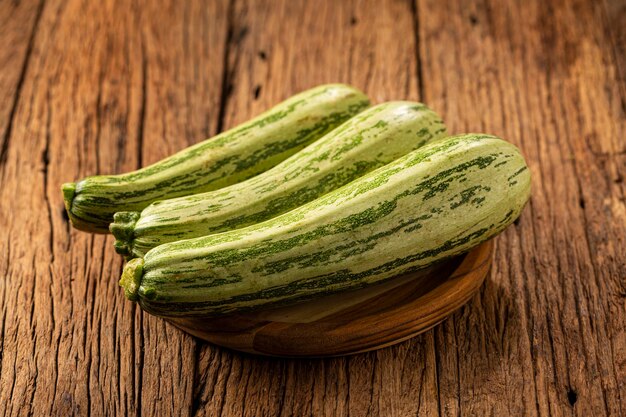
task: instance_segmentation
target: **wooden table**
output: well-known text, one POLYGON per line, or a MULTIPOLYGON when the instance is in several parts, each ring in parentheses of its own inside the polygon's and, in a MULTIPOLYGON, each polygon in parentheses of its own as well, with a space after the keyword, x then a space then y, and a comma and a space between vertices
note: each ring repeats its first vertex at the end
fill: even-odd
POLYGON ((0 298, 0 415, 90 415, 319 416, 533 415, 622 416, 626 413, 626 217, 624 173, 626 158, 626 6, 624 0, 572 1, 429 0, 409 1, 174 1, 7 0, 0 2, 0 298), (87 175, 128 171, 152 162, 247 119, 296 92, 324 82, 346 82, 362 88, 377 102, 393 99, 423 100, 442 114, 452 132, 482 131, 504 136, 524 150, 533 175, 533 197, 520 219, 497 240, 492 271, 479 295, 440 326, 408 342, 372 353, 326 360, 293 360, 252 357, 200 342, 127 302, 117 284, 122 264, 109 237, 72 231, 64 214, 60 184, 87 175))

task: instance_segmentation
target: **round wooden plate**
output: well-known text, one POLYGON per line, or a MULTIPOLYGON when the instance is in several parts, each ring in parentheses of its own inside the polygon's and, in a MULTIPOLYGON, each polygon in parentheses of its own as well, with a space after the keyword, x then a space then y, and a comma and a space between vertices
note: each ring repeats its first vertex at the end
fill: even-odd
POLYGON ((168 319, 174 325, 195 336, 218 345, 245 352, 263 355, 297 357, 317 357, 346 355, 373 350, 392 345, 408 339, 433 327, 467 302, 481 286, 490 267, 493 242, 487 241, 466 254, 429 269, 391 279, 382 284, 352 292, 333 295, 293 306, 274 309, 262 312, 216 318, 168 319))

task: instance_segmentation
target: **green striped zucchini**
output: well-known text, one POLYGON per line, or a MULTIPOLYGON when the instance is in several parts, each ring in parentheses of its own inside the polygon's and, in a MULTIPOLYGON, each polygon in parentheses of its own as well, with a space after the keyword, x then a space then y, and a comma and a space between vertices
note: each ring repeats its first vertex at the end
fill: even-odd
POLYGON ((159 316, 211 316, 248 311, 300 301, 344 290, 360 288, 400 274, 418 270, 441 260, 464 252, 497 234, 516 219, 530 195, 530 174, 526 163, 516 147, 498 138, 482 134, 466 134, 435 141, 303 206, 270 220, 247 227, 204 237, 164 244, 147 252, 144 258, 133 259, 125 267, 120 282, 128 298, 137 301, 144 310, 159 316))
POLYGON ((115 246, 118 253, 132 257, 142 257, 149 249, 164 243, 206 235, 255 224, 286 212, 308 202, 400 157, 432 140, 445 136, 446 128, 437 114, 421 103, 399 101, 380 104, 362 112, 325 136, 271 169, 250 179, 222 189, 200 194, 155 202, 140 212, 116 212, 110 230, 117 239, 115 246))
POLYGON ((125 174, 88 177, 76 183, 67 183, 62 186, 67 212, 75 228, 92 232, 107 232, 115 212, 141 210, 154 201, 218 189, 245 180, 270 168, 292 155, 370 105, 369 100, 361 91, 339 83, 317 87, 294 96, 255 118, 234 128, 195 145, 150 166, 125 174))

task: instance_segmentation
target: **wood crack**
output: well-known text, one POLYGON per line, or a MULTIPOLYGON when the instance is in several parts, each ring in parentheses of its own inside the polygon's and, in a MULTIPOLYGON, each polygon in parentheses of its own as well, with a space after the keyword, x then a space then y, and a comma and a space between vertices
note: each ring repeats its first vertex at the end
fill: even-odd
POLYGON ((47 210, 47 214, 50 230, 48 244, 51 257, 51 265, 55 260, 55 252, 54 250, 55 234, 54 224, 52 214, 52 208, 48 194, 48 184, 50 157, 51 127, 51 111, 50 96, 48 91, 46 103, 47 107, 46 125, 45 138, 45 146, 42 154, 43 172, 43 198, 46 204, 47 210))
POLYGON ((220 97, 218 111, 216 135, 222 132, 224 128, 224 122, 227 105, 232 89, 234 70, 230 68, 231 48, 233 45, 235 26, 235 0, 230 0, 228 4, 226 31, 226 38, 222 61, 222 75, 220 97))
POLYGON ((200 379, 199 372, 199 368, 201 345, 199 342, 194 340, 194 360, 192 372, 193 374, 193 384, 191 390, 191 397, 189 403, 189 416, 194 417, 200 405, 195 402, 198 398, 196 391, 196 387, 200 379))
POLYGON ((426 99, 423 70, 421 54, 420 52, 421 42, 419 18, 419 0, 413 0, 411 3, 411 9, 413 20, 414 42, 416 62, 416 75, 418 87, 418 95, 419 101, 424 102, 426 99))
POLYGON ((143 161, 144 130, 146 119, 147 93, 147 87, 148 69, 146 52, 145 39, 142 31, 141 34, 141 61, 142 83, 141 91, 142 91, 139 115, 139 123, 137 133, 137 160, 136 165, 138 169, 142 167, 143 161))
MULTIPOLYGON (((17 375, 17 355, 13 361, 13 367, 12 371, 13 377, 11 381, 11 386, 10 393, 8 398, 14 398, 15 386, 18 382, 16 377, 17 375)), ((22 289, 23 281, 19 279, 18 284, 16 290, 16 294, 20 294, 22 289)), ((17 332, 13 332, 13 338, 12 342, 15 344, 17 340, 17 332)), ((33 276, 36 280, 36 271, 33 270, 33 276)), ((7 339, 3 338, 3 343, 7 339)), ((32 325, 32 319, 30 324, 32 325)), ((12 403, 11 408, 12 410, 12 403)), ((10 275, 13 276, 13 274, 10 275)))
MULTIPOLYGON (((6 330, 7 322, 6 324, 7 312, 7 299, 9 295, 9 291, 7 291, 7 286, 3 286, 3 291, 2 308, 1 315, 2 313, 0 332, 0 376, 3 375, 4 363, 4 357, 6 337, 6 330)), ((12 282, 13 273, 10 267, 11 251, 11 245, 7 243, 11 241, 11 230, 9 229, 7 233, 6 256, 5 260, 6 262, 6 268, 2 274, 5 278, 7 282, 12 282)))
POLYGON ((351 358, 348 356, 345 360, 346 385, 347 394, 346 395, 346 403, 347 417, 350 417, 350 383, 351 379, 350 374, 350 366, 351 358))
POLYGON ((619 89, 621 94, 621 106, 622 112, 626 112, 626 78, 626 68, 624 63, 619 58, 621 55, 618 45, 618 37, 616 34, 614 29, 610 23, 607 0, 603 0, 602 3, 601 10, 602 20, 606 27, 609 34, 609 38, 611 39, 611 49, 613 61, 617 68, 619 89))
POLYGON ((97 175, 102 174, 101 168, 100 157, 101 130, 102 124, 102 95, 104 79, 104 65, 99 72, 98 90, 96 100, 96 129, 94 141, 95 142, 96 170, 97 175))
POLYGON ((440 365, 441 361, 438 343, 437 334, 441 332, 442 330, 441 326, 432 330, 433 344, 434 348, 435 368, 435 376, 437 396, 437 410, 440 417, 442 416, 441 390, 440 375, 439 376, 440 369, 440 365))
POLYGON ((17 82, 13 100, 9 114, 9 120, 0 149, 0 167, 4 167, 7 157, 9 142, 13 129, 13 125, 21 93, 25 78, 30 62, 36 36, 45 3, 45 0, 41 0, 35 14, 33 27, 27 45, 25 55, 19 77, 17 82))
MULTIPOLYGON (((597 266, 591 245, 592 240, 590 236, 589 225, 586 212, 583 205, 581 209, 582 224, 585 237, 583 246, 587 253, 589 262, 591 266, 590 271, 593 277, 594 282, 598 292, 602 292, 602 286, 599 280, 600 273, 598 272, 599 266, 597 266)), ((578 199, 584 199, 584 189, 578 167, 576 157, 568 161, 571 166, 577 189, 577 195, 578 199)), ((575 286, 575 306, 578 317, 583 317, 580 306, 584 298, 579 295, 579 286, 575 286)), ((581 337, 585 358, 590 361, 589 355, 593 352, 586 346, 585 338, 581 337)), ((606 413, 609 414, 609 408, 606 390, 603 385, 602 392, 603 399, 606 413)), ((565 141, 570 154, 574 156, 574 149, 569 141, 565 141)), ((600 366, 601 362, 597 355, 597 351, 594 349, 596 366, 600 366)), ((582 320, 578 320, 580 334, 584 335, 585 333, 582 327, 582 320)), ((563 103, 559 101, 560 108, 564 113, 563 103)), ((591 332, 594 337, 598 332, 591 332)), ((616 385, 618 380, 614 373, 616 385)), ((611 368, 615 371, 613 362, 611 368)), ((579 264, 576 269, 581 269, 579 264)), ((551 94, 547 97, 551 100, 551 94)), ((567 161, 561 161, 565 164, 567 161)))

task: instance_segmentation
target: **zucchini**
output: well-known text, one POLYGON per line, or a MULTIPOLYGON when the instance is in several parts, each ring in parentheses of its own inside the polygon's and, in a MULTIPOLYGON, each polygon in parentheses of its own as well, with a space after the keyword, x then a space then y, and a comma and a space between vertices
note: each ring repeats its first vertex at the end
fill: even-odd
POLYGON ((308 202, 400 157, 432 140, 445 136, 445 126, 439 116, 423 104, 412 102, 399 101, 380 104, 357 115, 306 148, 264 173, 234 185, 206 193, 155 202, 140 212, 117 212, 109 229, 117 239, 115 246, 118 253, 132 257, 142 257, 149 249, 164 243, 206 235, 255 224, 286 212, 308 202))
POLYGON ((195 145, 150 166, 125 174, 88 177, 76 183, 66 183, 62 187, 66 209, 73 226, 84 231, 106 233, 115 212, 141 210, 157 200, 193 194, 218 189, 247 179, 272 167, 308 145, 362 110, 369 106, 368 98, 357 89, 342 84, 332 84, 317 87, 294 96, 255 118, 234 128, 195 145))
POLYGON ((144 258, 133 259, 125 266, 120 283, 129 299, 137 301, 144 310, 158 316, 217 316, 292 303, 344 290, 360 288, 405 273, 415 271, 447 258, 464 252, 499 233, 517 218, 530 195, 530 174, 524 159, 515 146, 493 136, 481 134, 466 134, 435 141, 359 178, 344 186, 281 216, 244 228, 208 236, 164 244, 147 252, 144 258))

